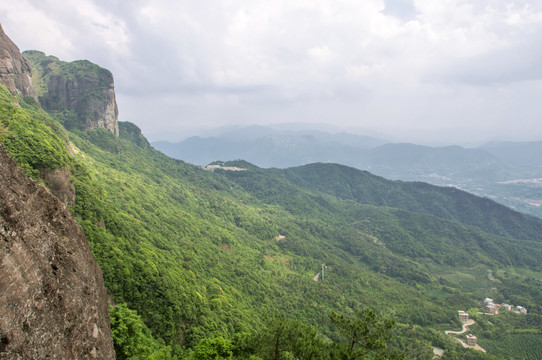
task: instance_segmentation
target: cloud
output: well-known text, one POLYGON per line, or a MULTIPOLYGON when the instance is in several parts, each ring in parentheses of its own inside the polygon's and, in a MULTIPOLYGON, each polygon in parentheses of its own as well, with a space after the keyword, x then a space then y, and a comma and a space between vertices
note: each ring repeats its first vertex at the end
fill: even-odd
POLYGON ((424 76, 424 80, 439 82, 456 82, 481 86, 491 86, 498 83, 511 83, 525 81, 539 80, 542 74, 539 65, 542 59, 542 51, 538 45, 542 39, 542 10, 541 6, 535 7, 528 4, 519 5, 503 3, 501 7, 497 8, 489 6, 483 9, 477 9, 472 5, 463 16, 465 25, 461 27, 457 26, 453 27, 452 37, 453 41, 449 42, 448 54, 438 64, 434 62, 424 76))
POLYGON ((211 126, 224 122, 328 121, 347 126, 378 126, 384 128, 471 126, 505 128, 507 123, 525 127, 531 133, 538 113, 527 100, 539 95, 538 81, 541 77, 542 4, 533 1, 475 0, 278 0, 273 2, 258 0, 224 0, 207 3, 190 1, 142 0, 130 1, 82 0, 72 4, 59 0, 22 0, 6 4, 0 12, 5 30, 22 49, 36 48, 65 60, 86 58, 111 70, 115 76, 121 116, 142 126, 146 134, 162 133, 195 123, 211 126), (519 113, 524 117, 520 122, 513 115, 519 113), (514 103, 506 98, 526 99, 514 103))

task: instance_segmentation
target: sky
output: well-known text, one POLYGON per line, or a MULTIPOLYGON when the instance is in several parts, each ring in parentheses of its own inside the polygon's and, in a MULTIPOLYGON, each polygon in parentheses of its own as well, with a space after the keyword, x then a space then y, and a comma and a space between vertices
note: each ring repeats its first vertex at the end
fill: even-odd
POLYGON ((384 134, 411 141, 439 141, 444 143, 481 142, 492 139, 542 140, 542 2, 525 0, 238 0, 75 0, 0 0, 0 21, 6 33, 22 51, 36 49, 66 61, 87 59, 113 72, 121 121, 130 121, 138 125, 150 140, 179 140, 202 130, 232 124, 239 125, 289 123, 328 124, 354 132, 384 134))

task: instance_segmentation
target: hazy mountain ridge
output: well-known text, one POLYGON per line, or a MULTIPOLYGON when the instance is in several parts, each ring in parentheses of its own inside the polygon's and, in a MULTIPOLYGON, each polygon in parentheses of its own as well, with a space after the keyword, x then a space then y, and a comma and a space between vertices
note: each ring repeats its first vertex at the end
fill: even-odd
POLYGON ((422 181, 442 186, 454 186, 482 196, 489 197, 499 202, 535 216, 542 217, 542 186, 537 182, 508 182, 514 180, 542 178, 542 168, 539 161, 540 143, 492 143, 476 148, 465 148, 458 146, 433 147, 406 143, 388 143, 384 140, 345 133, 328 133, 321 131, 299 130, 295 131, 275 130, 271 127, 254 127, 224 129, 207 138, 192 137, 179 143, 161 142, 152 142, 153 146, 170 156, 202 166, 216 160, 228 161, 243 159, 265 168, 283 168, 303 165, 318 162, 331 162, 350 166, 392 179, 411 181, 422 181))
POLYGON ((496 156, 509 162, 523 166, 542 167, 542 157, 539 155, 542 154, 542 141, 517 142, 507 141, 492 141, 480 147, 480 148, 496 156))
POLYGON ((383 140, 371 137, 345 133, 338 133, 332 134, 319 130, 286 130, 278 128, 259 126, 252 126, 244 128, 227 128, 220 131, 217 135, 206 138, 197 136, 189 138, 179 143, 173 143, 162 141, 151 143, 154 147, 170 156, 198 165, 206 165, 216 160, 226 161, 230 160, 243 159, 263 167, 277 167, 281 168, 320 161, 327 162, 334 162, 338 159, 347 157, 360 151, 386 143, 383 140))

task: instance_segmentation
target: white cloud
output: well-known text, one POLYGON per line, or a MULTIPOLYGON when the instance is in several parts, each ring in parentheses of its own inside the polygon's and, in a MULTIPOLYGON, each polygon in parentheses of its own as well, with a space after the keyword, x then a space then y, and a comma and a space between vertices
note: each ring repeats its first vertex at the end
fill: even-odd
POLYGON ((246 122, 327 120, 346 125, 366 124, 390 128, 401 126, 431 127, 478 124, 503 128, 508 124, 523 126, 531 133, 540 114, 526 101, 539 93, 537 80, 542 78, 540 44, 542 40, 542 5, 535 1, 475 0, 289 0, 225 0, 210 2, 151 0, 126 1, 82 0, 71 3, 59 0, 2 0, 1 20, 7 33, 22 49, 35 48, 67 60, 86 58, 112 70, 115 76, 122 116, 141 125, 147 133, 157 126, 176 128, 192 121, 211 125, 224 121, 246 122), (159 108, 163 124, 151 118, 149 108, 159 108), (519 101, 505 101, 511 97, 519 101))

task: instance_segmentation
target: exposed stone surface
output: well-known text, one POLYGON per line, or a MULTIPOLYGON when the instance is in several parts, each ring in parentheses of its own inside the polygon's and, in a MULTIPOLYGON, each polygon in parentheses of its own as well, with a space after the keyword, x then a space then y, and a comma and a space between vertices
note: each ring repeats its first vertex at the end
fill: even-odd
POLYGON ((29 64, 21 54, 19 48, 7 37, 0 24, 0 83, 4 84, 13 95, 18 95, 22 97, 28 95, 36 97, 35 91, 32 85, 31 78, 31 68, 29 64))
POLYGON ((55 196, 62 202, 66 205, 73 205, 75 202, 75 188, 71 180, 71 174, 69 169, 57 169, 59 168, 47 171, 42 171, 42 177, 45 181, 51 193, 55 196))
POLYGON ((97 128, 106 128, 117 137, 119 133, 118 124, 118 109, 115 96, 113 76, 111 72, 85 60, 70 62, 64 62, 53 56, 47 56, 42 52, 33 50, 22 53, 30 62, 34 73, 33 80, 39 88, 43 88, 39 97, 40 102, 45 109, 55 111, 70 110, 77 118, 74 123, 64 124, 67 128, 76 127, 85 130, 91 130, 97 128))
POLYGON ((112 74, 108 71, 106 75, 110 83, 106 87, 100 86, 98 78, 86 79, 83 76, 71 79, 62 74, 52 74, 48 82, 48 96, 44 97, 43 103, 48 110, 60 110, 64 109, 73 110, 80 116, 85 125, 85 130, 90 130, 96 128, 106 128, 118 137, 118 110, 116 102, 112 74))
POLYGON ((44 188, 27 177, 12 161, 4 148, 0 147, 0 359, 115 359, 110 328, 106 293, 101 272, 90 251, 88 242, 80 228, 64 205, 44 188))

